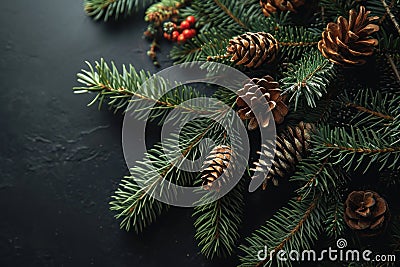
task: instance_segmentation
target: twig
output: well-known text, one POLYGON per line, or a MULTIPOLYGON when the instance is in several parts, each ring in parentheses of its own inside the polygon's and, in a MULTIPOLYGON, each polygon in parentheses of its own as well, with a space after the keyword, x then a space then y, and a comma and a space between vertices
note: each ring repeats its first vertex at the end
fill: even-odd
POLYGON ((400 26, 398 22, 397 22, 395 17, 391 11, 385 0, 381 0, 381 2, 383 6, 384 7, 386 12, 389 16, 389 17, 394 25, 394 26, 399 34, 400 36, 400 26))
POLYGON ((386 53, 385 55, 389 62, 398 81, 400 82, 400 75, 396 65, 394 61, 393 62, 393 58, 389 55, 391 54, 386 53))
POLYGON ((348 151, 358 153, 370 154, 371 152, 372 154, 379 153, 385 153, 400 152, 400 147, 386 148, 377 149, 361 148, 355 148, 351 147, 339 146, 335 144, 326 143, 324 146, 337 150, 348 151))
POLYGON ((346 103, 345 107, 351 107, 357 109, 359 111, 371 114, 371 115, 382 118, 389 120, 394 120, 394 117, 393 117, 389 115, 383 114, 383 113, 371 110, 359 105, 352 103, 346 103))

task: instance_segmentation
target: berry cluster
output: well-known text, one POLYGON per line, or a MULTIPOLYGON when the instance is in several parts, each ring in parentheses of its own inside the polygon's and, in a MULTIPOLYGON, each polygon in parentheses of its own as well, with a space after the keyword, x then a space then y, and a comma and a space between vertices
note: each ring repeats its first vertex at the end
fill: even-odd
POLYGON ((197 33, 195 29, 193 28, 196 21, 195 17, 193 16, 188 16, 185 20, 181 22, 179 26, 178 26, 174 23, 170 21, 163 24, 163 30, 164 34, 163 35, 165 39, 180 43, 181 44, 192 38, 196 36, 197 33))

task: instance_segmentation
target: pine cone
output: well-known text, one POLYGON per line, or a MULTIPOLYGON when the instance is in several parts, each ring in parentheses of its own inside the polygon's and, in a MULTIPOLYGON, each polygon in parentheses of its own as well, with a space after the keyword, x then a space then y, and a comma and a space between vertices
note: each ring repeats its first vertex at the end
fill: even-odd
POLYGON ((238 36, 237 36, 230 40, 228 45, 227 50, 228 55, 232 55, 231 61, 238 65, 243 65, 250 68, 256 68, 265 62, 268 63, 274 60, 278 51, 278 43, 276 39, 269 33, 261 32, 253 33, 249 32, 238 36))
POLYGON ((232 151, 230 147, 223 145, 219 145, 214 148, 207 157, 204 163, 203 162, 202 173, 201 178, 203 182, 203 187, 205 190, 209 190, 213 189, 219 191, 223 182, 220 177, 228 167, 230 163, 232 156, 232 151))
POLYGON ((388 206, 385 200, 377 193, 373 191, 353 191, 348 197, 344 205, 345 211, 344 218, 347 225, 352 229, 357 231, 360 236, 374 236, 382 233, 385 229, 390 217, 388 206))
POLYGON ((287 11, 296 12, 296 10, 294 10, 304 4, 305 0, 260 0, 260 4, 264 15, 268 18, 272 13, 276 13, 278 9, 282 11, 287 11))
POLYGON ((262 102, 256 98, 260 95, 266 99, 275 121, 278 124, 282 123, 288 112, 288 108, 284 102, 284 98, 281 93, 278 82, 275 82, 271 76, 268 75, 262 78, 252 78, 250 83, 245 84, 243 88, 238 91, 238 97, 236 101, 238 108, 238 115, 243 120, 251 119, 248 125, 248 130, 253 130, 257 128, 259 124, 263 127, 267 127, 269 125, 270 115, 267 110, 263 109, 261 110, 256 106, 261 106, 262 102), (262 120, 258 122, 254 113, 256 112, 258 118, 262 120), (248 105, 249 102, 251 106, 248 105))
POLYGON ((261 174, 264 173, 265 177, 264 176, 263 190, 265 190, 269 180, 272 180, 273 184, 277 187, 279 178, 284 178, 292 174, 295 170, 297 165, 302 159, 308 155, 310 144, 311 135, 314 131, 314 124, 300 122, 300 124, 294 128, 288 127, 286 132, 277 137, 276 142, 275 153, 271 153, 271 144, 262 144, 263 152, 258 152, 260 155, 270 159, 274 156, 271 167, 266 175, 265 174, 268 170, 267 162, 261 159, 254 163, 255 167, 251 169, 254 171, 261 171, 261 174))
POLYGON ((379 26, 371 23, 380 18, 376 16, 368 17, 371 11, 366 11, 365 7, 361 6, 358 15, 355 10, 350 10, 349 15, 349 21, 341 16, 337 19, 337 23, 329 23, 322 35, 322 40, 319 41, 318 48, 325 57, 335 64, 344 65, 361 65, 366 62, 364 57, 372 55, 374 50, 374 46, 378 45, 378 40, 370 37, 370 35, 379 30, 379 26))

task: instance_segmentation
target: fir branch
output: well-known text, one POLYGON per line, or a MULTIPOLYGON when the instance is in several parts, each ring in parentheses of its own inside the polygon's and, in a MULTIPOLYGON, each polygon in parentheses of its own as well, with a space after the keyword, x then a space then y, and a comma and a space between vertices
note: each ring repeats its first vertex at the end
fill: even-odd
POLYGON ((185 158, 195 158, 199 151, 199 144, 203 138, 223 138, 225 132, 217 122, 211 122, 207 119, 200 122, 196 121, 192 123, 185 128, 186 134, 181 134, 178 136, 171 136, 172 139, 165 139, 162 144, 157 144, 145 154, 145 158, 141 161, 137 162, 136 166, 130 170, 131 175, 124 178, 121 182, 119 187, 116 191, 110 204, 110 209, 118 212, 116 218, 121 220, 120 226, 128 231, 132 226, 136 232, 140 232, 147 226, 152 223, 163 210, 167 209, 167 205, 153 198, 153 194, 162 194, 169 199, 174 199, 176 193, 164 188, 164 181, 168 181, 173 182, 179 185, 190 185, 195 177, 192 173, 188 173, 176 168, 185 158), (179 140, 179 147, 176 146, 176 140, 179 140), (136 181, 140 181, 141 185, 140 187, 136 181))
POLYGON ((328 126, 320 128, 314 136, 314 152, 322 158, 330 157, 336 160, 336 163, 344 163, 343 167, 347 170, 356 170, 361 167, 364 168, 364 174, 373 163, 379 164, 379 171, 386 167, 392 169, 396 168, 397 164, 400 159, 399 131, 376 132, 368 129, 361 129, 350 126, 348 132, 345 128, 339 127, 332 129, 328 126))
POLYGON ((344 207, 342 201, 342 200, 338 194, 333 194, 331 198, 329 200, 327 204, 328 208, 325 221, 324 222, 324 226, 326 234, 327 232, 328 237, 336 239, 341 236, 342 236, 346 227, 343 217, 344 211, 344 207))
POLYGON ((321 219, 324 213, 324 206, 322 203, 320 194, 313 197, 309 197, 300 201, 295 198, 289 201, 288 206, 283 208, 269 220, 249 238, 245 238, 248 245, 241 245, 240 248, 246 255, 240 257, 241 262, 240 266, 246 267, 249 266, 292 266, 290 260, 284 262, 276 260, 274 256, 282 249, 288 251, 295 250, 300 251, 303 249, 309 249, 315 241, 322 230, 321 219), (265 245, 267 248, 266 259, 262 260, 258 259, 257 255, 260 250, 264 251, 265 245), (271 253, 274 258, 269 258, 271 253))
POLYGON ((317 51, 306 55, 295 64, 289 65, 288 70, 284 74, 284 78, 280 80, 284 93, 291 93, 290 100, 295 102, 295 109, 296 109, 300 101, 305 100, 310 107, 316 107, 316 100, 322 97, 323 93, 327 93, 327 88, 334 77, 335 71, 334 65, 326 59, 317 51))
POLYGON ((349 103, 345 103, 346 108, 347 107, 351 107, 357 109, 358 111, 373 115, 374 116, 388 120, 394 120, 394 117, 393 117, 389 115, 383 114, 383 113, 371 110, 357 104, 348 102, 349 103))
POLYGON ((339 96, 338 104, 342 106, 342 108, 348 108, 353 109, 358 112, 353 116, 349 123, 355 127, 365 127, 370 128, 376 131, 384 131, 388 128, 392 127, 396 117, 400 114, 400 110, 398 108, 400 101, 400 96, 386 94, 382 94, 378 91, 376 92, 371 89, 359 89, 356 95, 350 97, 346 91, 339 96))
MULTIPOLYGON (((199 241, 199 246, 201 246, 201 252, 208 258, 218 257, 231 255, 235 247, 235 245, 239 237, 238 229, 242 222, 242 215, 244 208, 243 196, 244 186, 243 178, 228 194, 217 200, 208 204, 195 207, 193 216, 197 217, 194 225, 196 228, 195 238, 199 241)), ((210 196, 206 195, 205 199, 210 196)), ((213 195, 212 191, 209 195, 213 195)))
POLYGON ((192 15, 199 19, 198 24, 202 26, 201 32, 204 33, 214 29, 221 33, 224 32, 232 36, 240 34, 247 30, 251 30, 251 26, 263 16, 259 9, 258 1, 254 0, 246 1, 244 2, 240 0, 193 0, 190 6, 182 10, 182 16, 192 15))
POLYGON ((84 4, 84 8, 87 14, 92 17, 96 20, 103 18, 107 22, 108 18, 114 16, 115 19, 118 19, 121 14, 125 16, 129 15, 134 11, 136 11, 156 1, 154 0, 85 0, 84 4))
POLYGON ((287 25, 277 25, 274 32, 275 37, 278 41, 280 46, 280 58, 292 58, 296 59, 306 53, 311 53, 316 50, 316 46, 320 40, 321 32, 299 26, 287 25))
POLYGON ((226 33, 220 33, 214 30, 205 33, 201 33, 197 36, 183 45, 181 46, 174 46, 170 53, 171 58, 176 62, 174 63, 180 63, 196 61, 206 61, 208 56, 212 55, 225 54, 226 47, 229 41, 232 36, 226 33))
POLYGON ((241 266, 291 266, 292 262, 288 259, 288 261, 278 261, 274 258, 269 258, 270 254, 275 255, 281 250, 289 251, 293 250, 300 251, 311 248, 320 235, 323 230, 323 225, 326 220, 328 202, 336 193, 338 187, 344 186, 346 182, 340 168, 336 166, 327 160, 322 160, 317 156, 313 156, 301 162, 297 172, 291 179, 292 182, 300 183, 300 187, 297 191, 298 195, 290 200, 287 207, 282 208, 258 230, 245 240, 248 245, 239 246, 245 255, 240 258, 241 262, 241 266), (261 261, 257 257, 258 251, 263 250, 265 245, 268 249, 266 259, 261 261))
POLYGON ((228 9, 226 5, 225 5, 219 0, 213 0, 227 15, 239 25, 246 30, 248 30, 248 26, 247 26, 237 17, 228 9))
MULTIPOLYGON (((185 86, 180 86, 175 83, 172 84, 168 81, 144 71, 137 72, 131 64, 128 69, 124 64, 120 73, 113 62, 111 62, 111 68, 102 58, 99 63, 96 61, 94 68, 90 63, 86 62, 88 66, 89 70, 82 70, 78 75, 78 81, 84 85, 83 87, 74 87, 73 90, 77 93, 88 93, 93 92, 97 94, 89 104, 91 105, 98 101, 100 108, 104 102, 108 100, 108 105, 116 111, 121 110, 125 112, 129 105, 133 115, 140 119, 144 117, 150 112, 149 119, 162 118, 166 116, 170 110, 177 109, 181 111, 174 114, 181 116, 191 113, 200 114, 214 114, 213 107, 200 105, 196 105, 195 101, 188 102, 186 101, 203 96, 191 87, 185 86), (147 84, 144 87, 145 82, 149 82, 150 78, 153 84, 147 84), (171 91, 166 89, 176 87, 171 91)), ((164 122, 161 119, 160 123, 164 122)))

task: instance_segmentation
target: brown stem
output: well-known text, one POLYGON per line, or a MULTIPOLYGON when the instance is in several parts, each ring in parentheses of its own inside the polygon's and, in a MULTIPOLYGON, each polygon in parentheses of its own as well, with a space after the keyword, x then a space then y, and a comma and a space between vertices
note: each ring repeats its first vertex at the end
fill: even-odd
POLYGON ((279 45, 284 46, 290 46, 301 47, 317 45, 319 43, 317 42, 279 42, 279 45))
POLYGON ((248 28, 240 19, 233 15, 231 11, 224 5, 218 0, 214 0, 215 3, 230 17, 238 24, 243 28, 247 30, 248 30, 248 28))
POLYGON ((385 0, 381 0, 381 2, 383 6, 384 7, 386 12, 394 25, 394 26, 399 34, 400 36, 400 26, 398 22, 397 22, 395 17, 391 11, 389 6, 387 4, 385 0))
POLYGON ((182 106, 183 105, 175 105, 168 102, 158 100, 139 94, 135 92, 130 91, 123 87, 115 89, 116 88, 112 88, 110 84, 106 85, 100 83, 99 85, 102 89, 113 93, 122 94, 126 96, 133 96, 150 102, 154 102, 156 104, 168 107, 169 108, 175 108, 187 111, 187 112, 191 112, 199 114, 210 114, 210 112, 203 110, 197 110, 182 106))
POLYGON ((324 146, 335 149, 336 150, 348 151, 358 153, 370 154, 371 153, 385 153, 400 152, 400 147, 386 148, 377 149, 361 148, 355 148, 351 147, 339 146, 335 144, 326 143, 324 146))
MULTIPOLYGON (((385 12, 385 14, 379 19, 378 24, 379 25, 381 25, 385 19, 386 19, 388 14, 385 12)), ((395 0, 392 0, 389 6, 389 9, 393 8, 394 4, 395 4, 395 0)))
MULTIPOLYGON (((325 158, 317 172, 313 175, 313 176, 302 188, 302 189, 308 187, 313 184, 314 184, 315 181, 317 176, 322 172, 325 166, 328 162, 328 158, 325 158)), ((303 198, 302 196, 301 199, 303 198)))
POLYGON ((346 103, 346 107, 351 107, 357 109, 359 111, 370 114, 377 117, 383 118, 389 120, 394 120, 394 117, 393 117, 389 115, 383 114, 383 113, 371 110, 359 105, 352 103, 346 103))
POLYGON ((396 65, 393 59, 390 55, 386 53, 385 55, 388 60, 395 75, 398 81, 400 82, 400 75, 396 65))

